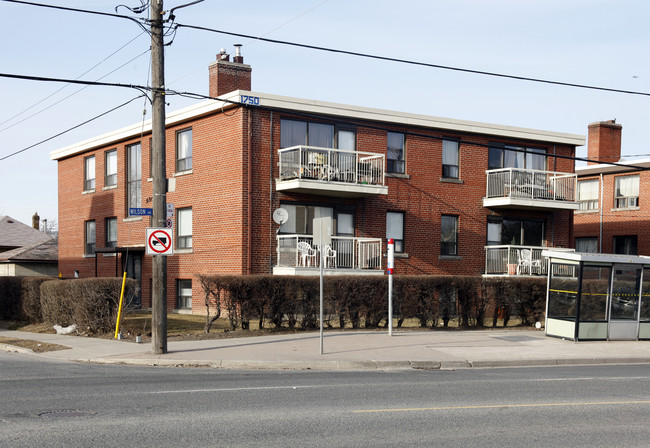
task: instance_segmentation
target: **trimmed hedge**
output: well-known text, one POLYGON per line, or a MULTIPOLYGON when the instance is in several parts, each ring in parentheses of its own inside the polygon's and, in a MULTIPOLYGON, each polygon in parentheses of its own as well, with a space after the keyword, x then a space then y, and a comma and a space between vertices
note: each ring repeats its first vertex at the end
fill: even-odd
MULTIPOLYGON (((465 276, 395 276, 393 284, 393 305, 398 327, 407 319, 416 319, 421 327, 446 327, 451 320, 456 320, 459 327, 482 327, 490 317, 494 327, 500 317, 506 326, 511 315, 519 317, 524 326, 542 319, 545 307, 546 278, 516 278, 508 277, 488 278, 465 276)), ((207 314, 205 331, 209 332, 212 323, 225 309, 232 328, 248 329, 252 319, 258 320, 260 329, 266 324, 274 328, 282 327, 310 329, 318 327, 319 309, 319 277, 294 277, 263 275, 241 276, 205 276, 198 276, 204 289, 207 314)), ((375 328, 387 325, 387 276, 327 276, 324 282, 324 325, 330 327, 335 320, 340 328, 350 325, 354 328, 375 328)))
MULTIPOLYGON (((78 328, 100 333, 113 331, 116 321, 122 284, 122 278, 90 278, 44 282, 41 286, 41 305, 43 322, 65 326, 76 324, 78 328)), ((125 287, 123 306, 127 306, 134 294, 136 283, 134 279, 127 279, 125 287)))
POLYGON ((39 323, 42 319, 40 300, 40 287, 43 282, 53 280, 53 277, 33 277, 29 276, 19 277, 4 276, 6 277, 0 277, 0 319, 11 320, 33 323, 39 323))

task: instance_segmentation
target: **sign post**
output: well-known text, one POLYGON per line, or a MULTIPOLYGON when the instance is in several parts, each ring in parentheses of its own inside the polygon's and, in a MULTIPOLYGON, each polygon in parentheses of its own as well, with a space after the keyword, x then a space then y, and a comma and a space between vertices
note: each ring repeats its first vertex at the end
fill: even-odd
POLYGON ((332 222, 331 216, 313 219, 313 243, 319 247, 320 259, 320 354, 324 354, 323 346, 324 328, 323 324, 324 316, 323 308, 324 308, 324 256, 324 251, 325 245, 331 244, 332 222))
POLYGON ((392 299, 393 281, 394 253, 394 239, 390 238, 388 241, 387 263, 388 283, 388 332, 389 336, 392 336, 393 330, 393 303, 392 299))

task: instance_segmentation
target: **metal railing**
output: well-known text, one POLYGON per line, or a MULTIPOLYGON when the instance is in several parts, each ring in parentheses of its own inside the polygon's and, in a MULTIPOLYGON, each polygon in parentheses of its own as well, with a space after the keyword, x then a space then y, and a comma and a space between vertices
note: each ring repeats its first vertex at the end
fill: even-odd
MULTIPOLYGON (((543 250, 549 250, 549 247, 527 246, 503 245, 496 245, 492 246, 485 246, 486 256, 485 273, 495 275, 546 275, 548 271, 547 261, 541 254, 543 250)), ((575 251, 574 249, 560 248, 553 248, 553 250, 562 251, 575 251)))
MULTIPOLYGON (((330 248, 324 249, 325 261, 324 269, 359 269, 382 270, 382 240, 378 238, 363 238, 332 236, 330 248)), ((320 268, 321 255, 318 247, 313 245, 313 235, 278 235, 276 251, 277 255, 277 266, 285 267, 320 268)))
POLYGON ((384 186, 385 160, 385 155, 376 153, 338 150, 337 149, 302 146, 279 149, 279 180, 284 181, 294 179, 305 179, 358 184, 377 185, 384 186))
POLYGON ((553 201, 562 201, 575 202, 575 197, 577 175, 573 173, 564 173, 513 168, 498 169, 486 171, 487 177, 487 198, 504 197, 553 201))

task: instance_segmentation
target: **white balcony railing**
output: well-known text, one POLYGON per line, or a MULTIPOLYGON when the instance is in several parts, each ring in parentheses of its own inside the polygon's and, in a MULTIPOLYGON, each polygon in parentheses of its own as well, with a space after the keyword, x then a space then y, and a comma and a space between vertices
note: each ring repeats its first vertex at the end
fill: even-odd
POLYGON ((279 149, 279 180, 283 181, 295 179, 303 179, 369 185, 384 185, 385 155, 376 153, 338 150, 336 149, 302 146, 279 149))
MULTIPOLYGON (((325 250, 325 269, 359 269, 382 270, 382 240, 378 238, 363 238, 332 236, 329 250, 325 250)), ((320 268, 320 261, 321 257, 318 247, 313 245, 313 235, 277 235, 277 266, 282 267, 309 268, 320 268)))
MULTIPOLYGON (((550 250, 546 247, 505 245, 485 246, 486 256, 485 273, 491 275, 546 275, 548 269, 546 260, 541 254, 543 250, 550 250)), ((567 251, 574 251, 574 249, 554 248, 552 250, 567 251)))
POLYGON ((549 201, 575 202, 575 196, 577 175, 573 173, 564 173, 513 168, 505 168, 487 171, 487 189, 486 198, 494 198, 507 197, 519 199, 527 199, 549 201))

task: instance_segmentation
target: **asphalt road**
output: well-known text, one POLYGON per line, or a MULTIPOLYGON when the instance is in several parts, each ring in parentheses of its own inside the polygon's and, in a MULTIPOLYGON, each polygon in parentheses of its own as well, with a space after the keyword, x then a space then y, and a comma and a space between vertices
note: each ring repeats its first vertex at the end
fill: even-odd
POLYGON ((650 369, 647 365, 560 367, 443 371, 283 372, 139 367, 51 362, 34 356, 0 352, 0 447, 174 447, 181 446, 312 447, 425 446, 480 447, 524 446, 529 447, 588 446, 647 447, 650 443, 650 369))

